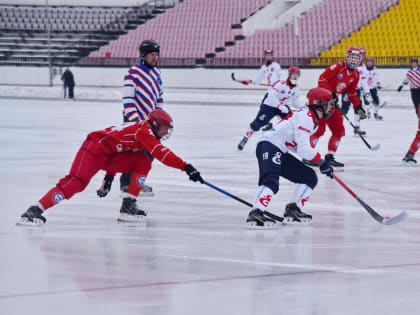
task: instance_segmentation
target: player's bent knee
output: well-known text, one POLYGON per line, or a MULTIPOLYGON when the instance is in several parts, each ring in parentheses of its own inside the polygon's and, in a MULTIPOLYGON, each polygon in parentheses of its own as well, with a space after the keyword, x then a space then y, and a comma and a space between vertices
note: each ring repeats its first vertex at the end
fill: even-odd
POLYGON ((274 175, 268 175, 263 177, 262 177, 259 182, 260 187, 261 186, 265 186, 271 189, 275 195, 278 192, 279 188, 279 177, 274 175))
POLYGON ((317 186, 318 182, 318 177, 315 171, 311 168, 310 167, 307 173, 306 180, 305 184, 312 188, 313 189, 317 186))

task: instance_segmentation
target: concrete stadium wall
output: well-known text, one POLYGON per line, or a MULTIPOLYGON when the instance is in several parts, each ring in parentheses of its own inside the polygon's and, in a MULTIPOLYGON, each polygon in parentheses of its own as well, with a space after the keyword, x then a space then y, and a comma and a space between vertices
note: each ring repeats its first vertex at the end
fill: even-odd
MULTIPOLYGON (((162 70, 162 77, 166 88, 190 88, 221 89, 250 88, 234 82, 231 79, 231 73, 235 72, 237 78, 242 78, 244 79, 253 77, 259 71, 256 69, 208 69, 200 68, 192 69, 168 68, 162 70)), ((74 67, 70 68, 75 76, 76 85, 83 86, 118 87, 122 85, 123 78, 127 71, 127 68, 104 68, 74 67)), ((0 85, 48 85, 49 81, 48 68, 42 67, 26 67, 2 66, 0 69, 0 85)), ((380 69, 380 73, 382 78, 382 83, 385 89, 395 89, 401 83, 405 76, 408 69, 404 68, 396 69, 380 69)), ((323 69, 303 69, 299 85, 303 90, 313 88, 316 84, 319 76, 323 69)), ((57 74, 54 76, 53 85, 62 85, 59 72, 64 69, 58 69, 57 74)), ((252 85, 254 89, 260 86, 252 85)))

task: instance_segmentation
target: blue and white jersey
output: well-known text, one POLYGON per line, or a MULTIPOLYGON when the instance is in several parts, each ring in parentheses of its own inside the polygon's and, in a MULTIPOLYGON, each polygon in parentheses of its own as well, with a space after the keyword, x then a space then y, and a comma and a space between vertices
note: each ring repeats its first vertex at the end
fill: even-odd
POLYGON ((156 67, 152 68, 152 69, 148 67, 141 61, 130 68, 127 75, 124 78, 124 84, 123 101, 124 105, 123 114, 127 121, 132 121, 137 119, 144 120, 148 118, 149 113, 155 109, 162 107, 163 99, 162 82, 160 74, 160 69, 156 67))

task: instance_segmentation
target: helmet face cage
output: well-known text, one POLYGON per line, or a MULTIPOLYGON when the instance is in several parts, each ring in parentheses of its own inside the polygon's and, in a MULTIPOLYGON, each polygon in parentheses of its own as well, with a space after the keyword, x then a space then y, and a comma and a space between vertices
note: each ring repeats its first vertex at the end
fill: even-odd
POLYGON ((346 62, 349 69, 355 69, 361 64, 362 60, 362 55, 360 52, 354 51, 350 51, 352 52, 347 53, 346 58, 346 62))

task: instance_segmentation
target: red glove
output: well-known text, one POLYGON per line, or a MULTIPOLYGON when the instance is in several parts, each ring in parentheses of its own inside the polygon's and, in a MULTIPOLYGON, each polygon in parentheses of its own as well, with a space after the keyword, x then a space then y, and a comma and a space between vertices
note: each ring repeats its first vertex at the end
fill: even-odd
POLYGON ((249 85, 247 84, 251 83, 251 80, 244 80, 240 82, 244 85, 249 85))

